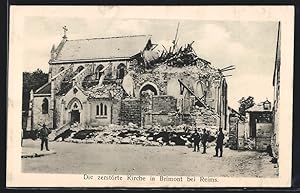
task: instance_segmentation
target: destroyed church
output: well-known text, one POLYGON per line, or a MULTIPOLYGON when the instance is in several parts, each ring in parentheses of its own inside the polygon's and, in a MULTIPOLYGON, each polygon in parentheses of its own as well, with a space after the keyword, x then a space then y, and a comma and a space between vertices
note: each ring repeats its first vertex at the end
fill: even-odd
POLYGON ((44 122, 49 128, 58 130, 75 122, 86 128, 112 124, 123 125, 134 123, 140 127, 153 126, 173 126, 184 124, 200 127, 221 127, 226 130, 228 122, 227 115, 227 84, 224 76, 220 70, 213 68, 209 62, 197 56, 192 46, 193 42, 180 47, 176 46, 159 50, 160 45, 153 43, 150 36, 144 35, 101 38, 69 40, 65 34, 57 47, 53 45, 49 62, 49 79, 47 83, 38 89, 30 92, 30 106, 27 124, 27 130, 38 129, 44 122))

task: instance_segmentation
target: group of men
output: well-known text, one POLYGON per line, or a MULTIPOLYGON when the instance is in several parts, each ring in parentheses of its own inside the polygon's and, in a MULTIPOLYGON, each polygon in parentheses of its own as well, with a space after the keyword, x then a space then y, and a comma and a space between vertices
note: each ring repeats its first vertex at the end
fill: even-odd
MULTIPOLYGON (((203 147, 203 151, 202 154, 205 154, 206 152, 206 147, 208 140, 209 135, 205 128, 204 130, 203 128, 203 132, 202 134, 198 133, 198 131, 196 128, 195 131, 192 136, 194 144, 194 150, 192 151, 197 152, 195 151, 199 152, 200 148, 200 142, 201 142, 203 147)), ((216 138, 216 145, 215 149, 216 153, 214 156, 214 157, 218 157, 220 151, 220 155, 219 157, 222 157, 223 155, 223 145, 224 135, 222 131, 222 128, 219 128, 219 131, 216 138)))

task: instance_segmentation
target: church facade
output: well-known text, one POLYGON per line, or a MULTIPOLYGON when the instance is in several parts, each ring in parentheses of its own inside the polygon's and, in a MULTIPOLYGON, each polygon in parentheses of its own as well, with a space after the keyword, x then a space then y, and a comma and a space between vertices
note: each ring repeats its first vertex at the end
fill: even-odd
POLYGON ((182 124, 196 125, 200 127, 210 126, 227 128, 227 84, 224 76, 208 62, 198 57, 189 44, 179 52, 173 54, 156 51, 157 44, 152 43, 151 36, 145 35, 129 36, 102 38, 70 40, 65 35, 57 47, 53 45, 49 62, 49 79, 47 83, 35 91, 30 92, 30 107, 26 130, 38 129, 44 122, 49 128, 59 129, 76 122, 85 127, 93 127, 112 124, 124 125, 131 122, 140 126, 167 125, 172 126, 182 124), (185 57, 190 59, 185 61, 185 57))

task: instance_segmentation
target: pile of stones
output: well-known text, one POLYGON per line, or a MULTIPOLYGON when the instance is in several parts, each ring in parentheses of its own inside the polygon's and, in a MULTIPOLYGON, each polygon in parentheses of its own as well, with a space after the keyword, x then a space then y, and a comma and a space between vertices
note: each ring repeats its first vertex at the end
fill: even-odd
MULTIPOLYGON (((167 126, 163 127, 158 126, 148 127, 141 128, 134 124, 130 123, 126 126, 114 125, 94 127, 86 129, 79 129, 74 127, 68 131, 68 136, 60 137, 57 141, 61 141, 77 143, 87 143, 110 144, 131 144, 147 146, 173 146, 178 145, 190 147, 191 149, 193 140, 192 135, 194 131, 186 125, 182 125, 174 127, 167 126)), ((208 146, 214 145, 215 139, 215 135, 210 135, 209 140, 208 146)))

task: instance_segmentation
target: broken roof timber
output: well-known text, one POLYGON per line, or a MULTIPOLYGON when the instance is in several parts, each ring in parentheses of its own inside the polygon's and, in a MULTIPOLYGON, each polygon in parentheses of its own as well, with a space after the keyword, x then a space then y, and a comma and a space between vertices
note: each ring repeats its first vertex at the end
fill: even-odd
POLYGON ((207 109, 213 113, 212 117, 213 116, 218 116, 216 117, 220 118, 220 115, 219 115, 213 111, 206 105, 204 104, 198 96, 196 96, 196 94, 190 89, 179 79, 178 78, 179 83, 185 87, 199 102, 207 109))

